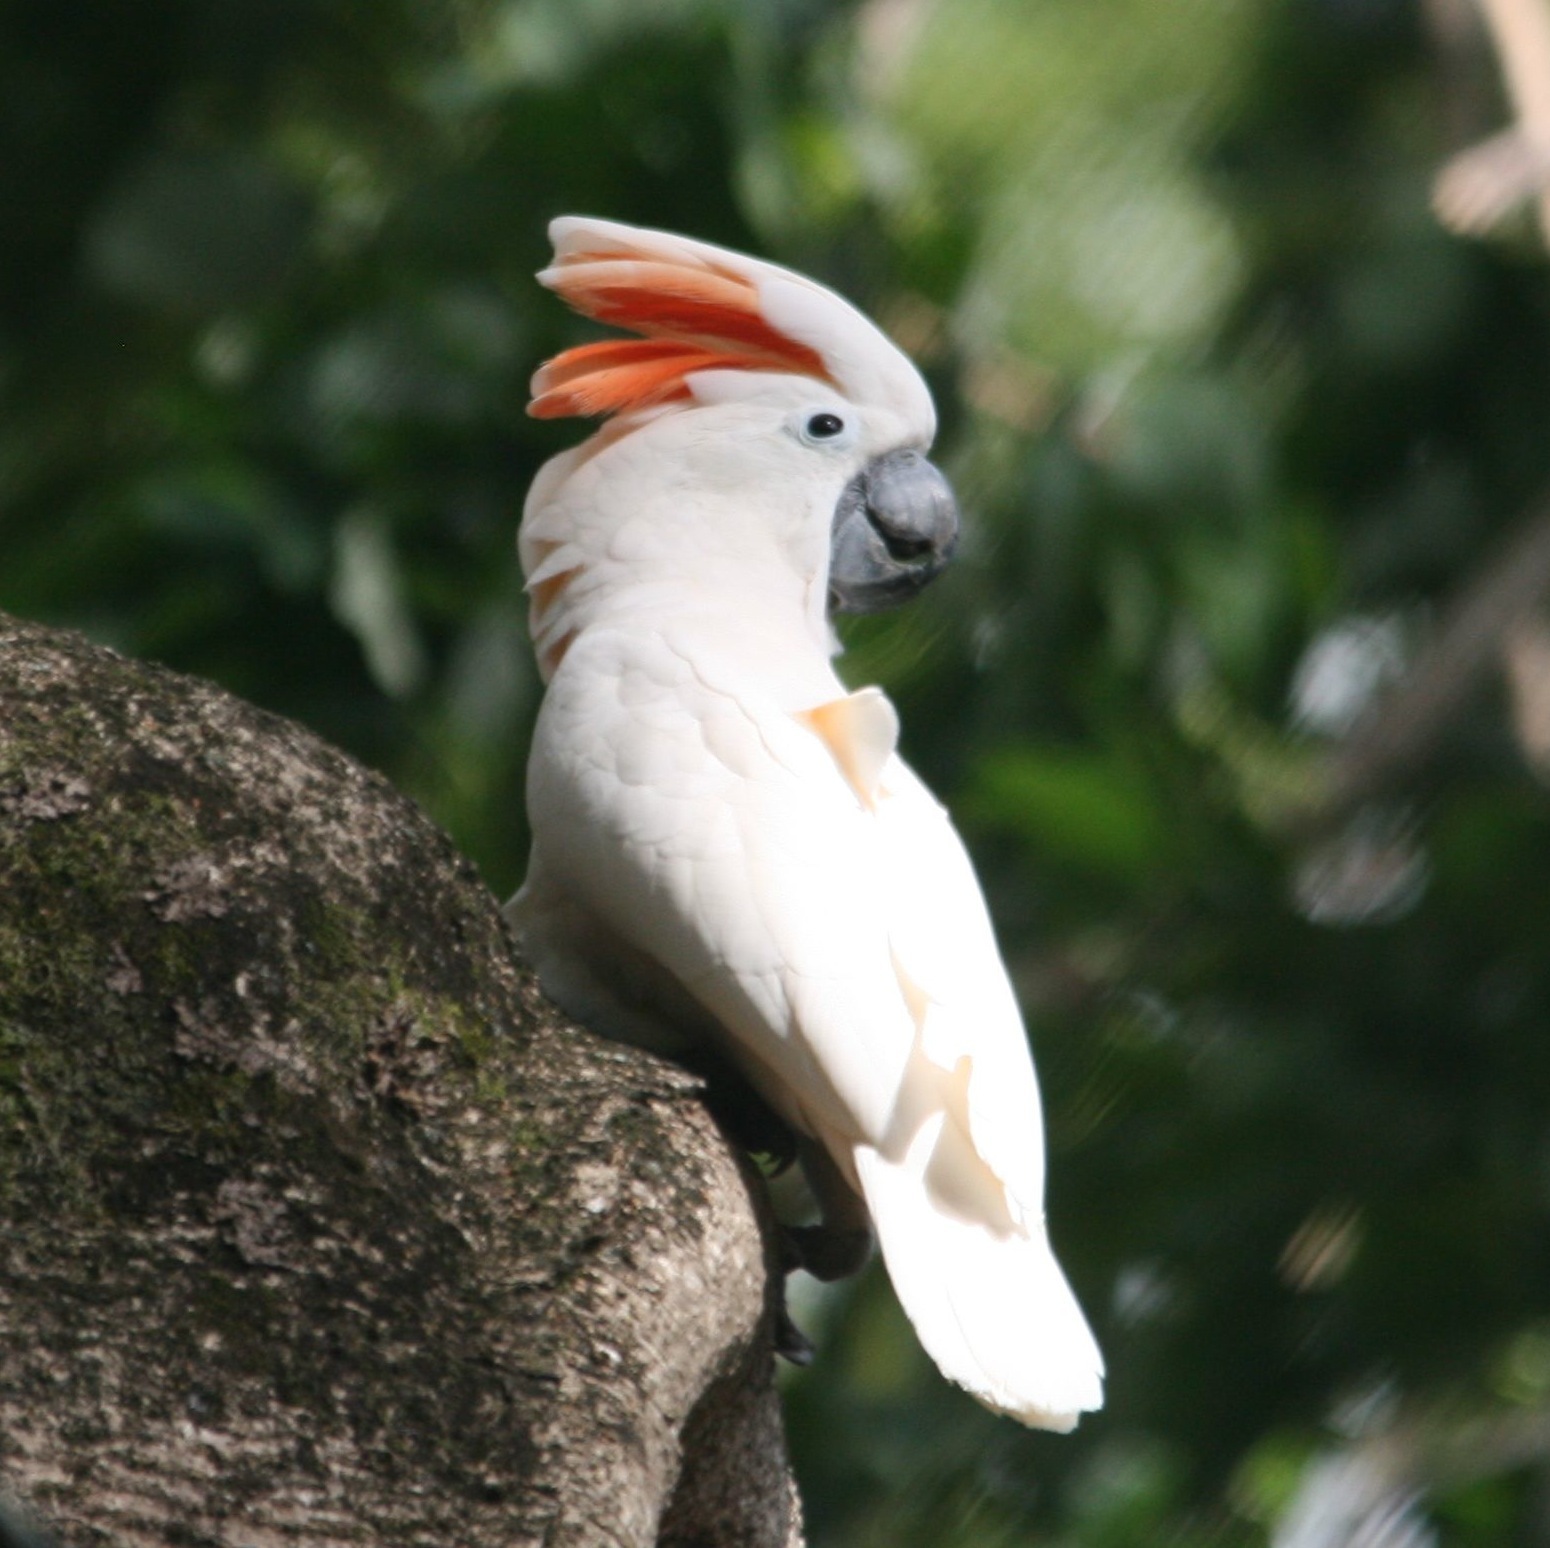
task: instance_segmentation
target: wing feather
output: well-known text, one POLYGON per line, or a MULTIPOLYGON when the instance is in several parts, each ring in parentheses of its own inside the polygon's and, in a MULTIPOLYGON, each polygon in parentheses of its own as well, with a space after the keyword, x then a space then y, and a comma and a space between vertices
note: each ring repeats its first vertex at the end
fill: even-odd
MULTIPOLYGON (((557 880, 560 901, 614 943, 592 967, 641 975, 641 963, 670 981, 666 1018, 711 1029, 779 1112, 819 1139, 870 1205, 894 1285, 925 1346, 952 1379, 1024 1422, 1063 1429, 1101 1401, 1102 1360, 1047 1241, 1042 1212, 1043 1162, 1037 1086, 1025 1036, 971 866, 944 812, 895 753, 871 767, 896 722, 880 693, 823 695, 802 715, 708 677, 703 658, 657 636, 588 629, 551 680, 537 728, 528 790, 535 831, 535 874, 557 880)), ((625 992, 606 997, 564 957, 539 966, 546 985, 576 990, 576 1014, 616 1015, 610 1030, 642 1040, 625 992)), ((518 897, 517 915, 542 909, 538 885, 518 897)))
POLYGON ((834 698, 853 707, 830 715, 830 737, 780 707, 715 689, 666 643, 616 640, 589 630, 550 685, 536 739, 530 799, 549 865, 557 863, 598 914, 636 948, 666 964, 752 1060, 794 1088, 822 1088, 822 1122, 834 1133, 897 1147, 928 1110, 946 1106, 1014 1202, 1013 1214, 1039 1216, 1042 1194, 1042 1140, 1033 1063, 973 872, 945 813, 895 754, 857 790, 854 749, 830 745, 847 714, 870 724, 872 757, 897 721, 880 692, 834 698), (862 797, 869 783, 877 790, 875 810, 862 797))

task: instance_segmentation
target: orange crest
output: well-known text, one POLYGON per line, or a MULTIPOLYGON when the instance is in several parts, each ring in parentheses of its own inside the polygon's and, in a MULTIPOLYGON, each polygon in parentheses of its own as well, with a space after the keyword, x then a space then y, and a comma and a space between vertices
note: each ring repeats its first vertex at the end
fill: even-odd
POLYGON ((726 369, 783 372, 830 379, 822 358, 815 350, 779 332, 763 317, 757 285, 749 276, 711 266, 701 257, 614 251, 561 251, 554 266, 542 272, 539 278, 582 315, 625 328, 645 337, 597 342, 567 350, 542 366, 533 379, 529 413, 535 417, 596 416, 638 411, 691 396, 686 377, 701 370, 726 369))

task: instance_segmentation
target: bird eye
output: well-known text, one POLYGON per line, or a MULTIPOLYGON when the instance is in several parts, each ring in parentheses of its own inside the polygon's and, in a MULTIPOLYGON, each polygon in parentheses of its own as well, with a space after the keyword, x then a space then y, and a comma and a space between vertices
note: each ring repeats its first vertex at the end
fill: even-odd
POLYGON ((806 436, 813 441, 829 440, 841 434, 845 428, 843 418, 831 412, 824 411, 813 414, 807 420, 804 428, 806 436))

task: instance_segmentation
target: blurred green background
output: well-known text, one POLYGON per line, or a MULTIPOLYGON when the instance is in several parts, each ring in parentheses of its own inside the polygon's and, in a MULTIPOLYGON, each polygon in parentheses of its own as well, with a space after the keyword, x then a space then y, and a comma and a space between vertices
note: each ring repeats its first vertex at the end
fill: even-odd
POLYGON ((821 1358, 788 1386, 792 1443, 818 1548, 999 1548, 1015 1544, 1515 1545, 1550 1541, 1550 631, 1479 578, 1550 491, 1550 268, 1526 214, 1483 243, 1448 235, 1428 206, 1437 167, 1508 121, 1492 52, 1465 0, 9 0, 0 25, 0 606, 200 674, 318 729, 414 793, 507 895, 523 870, 522 764, 536 693, 511 542, 530 475, 581 429, 523 418, 528 373, 587 329, 532 283, 550 215, 575 210, 677 229, 788 261, 852 295, 923 362, 943 412, 939 448, 972 523, 960 563, 911 611, 850 629, 849 680, 883 682, 902 708, 907 753, 953 808, 977 858, 1032 1027, 1050 1114, 1053 1234, 1109 1355, 1110 1405, 1069 1439, 1025 1433, 944 1386, 911 1339, 881 1274, 798 1301, 821 1358), (1398 730, 1367 712, 1420 674, 1398 730), (1464 645, 1447 621, 1469 587, 1486 587, 1464 645))

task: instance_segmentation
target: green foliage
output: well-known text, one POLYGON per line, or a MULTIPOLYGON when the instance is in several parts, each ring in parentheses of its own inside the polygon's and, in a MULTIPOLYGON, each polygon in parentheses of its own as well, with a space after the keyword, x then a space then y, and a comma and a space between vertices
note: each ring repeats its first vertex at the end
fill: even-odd
POLYGON ((820 1361, 790 1385, 791 1424, 816 1544, 1266 1542, 1331 1454, 1379 1436, 1407 1436, 1424 1513, 1459 1544, 1535 1542, 1543 1455, 1480 1438, 1544 1412, 1550 1085, 1550 809, 1530 728, 1538 678, 1486 682, 1360 811, 1311 836, 1327 765, 1369 694, 1412 664, 1460 588, 1550 484, 1550 274, 1526 230, 1488 245, 1448 237, 1428 213, 1428 181, 1445 155, 1498 127, 1489 56, 1438 27, 1418 0, 866 0, 376 0, 144 0, 133 8, 22 0, 0 24, 0 605, 215 678, 376 762, 442 820, 503 893, 522 869, 521 762, 536 695, 510 541, 532 471, 576 432, 523 419, 527 374, 580 328, 531 282, 550 214, 587 210, 759 249, 825 277, 880 316, 927 367, 944 413, 942 447, 973 524, 959 566, 908 613, 847 626, 852 681, 882 680, 902 707, 907 748, 971 839, 1029 1018, 1049 1107, 1052 1229, 1108 1350, 1111 1405, 1069 1440, 1024 1434, 942 1387, 877 1273, 813 1302, 820 1361))

